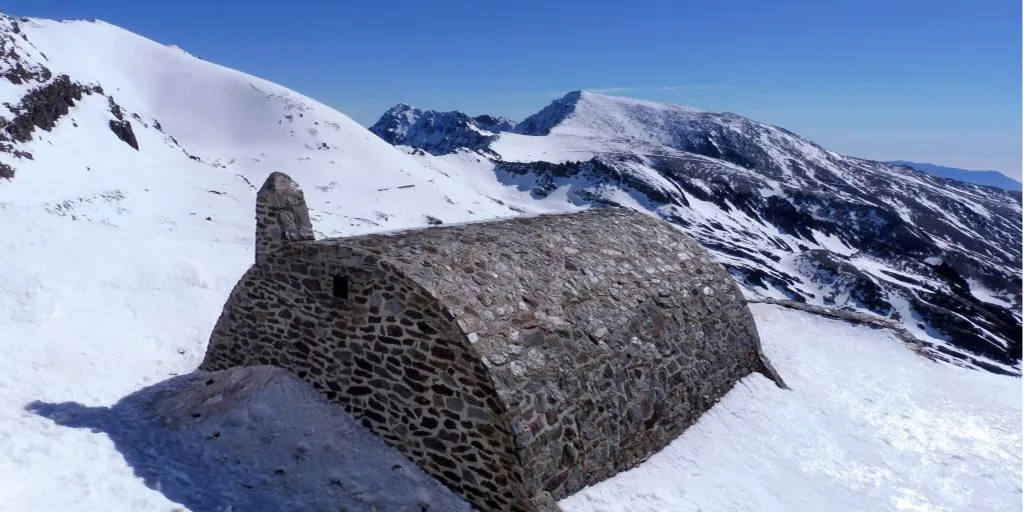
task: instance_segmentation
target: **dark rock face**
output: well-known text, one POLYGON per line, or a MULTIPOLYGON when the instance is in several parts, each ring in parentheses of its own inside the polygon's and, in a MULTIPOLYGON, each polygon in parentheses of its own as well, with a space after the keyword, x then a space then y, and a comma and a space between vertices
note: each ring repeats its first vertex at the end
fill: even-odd
POLYGON ((505 118, 486 115, 480 115, 475 117, 471 118, 476 126, 484 130, 496 133, 507 131, 511 131, 516 124, 510 120, 505 118))
MULTIPOLYGON (((31 141, 36 128, 46 131, 52 130, 59 119, 67 114, 76 101, 80 101, 83 96, 96 92, 97 88, 74 82, 66 75, 60 75, 48 83, 30 89, 21 99, 17 105, 6 105, 13 114, 11 119, 0 115, 0 153, 10 154, 17 159, 33 159, 33 154, 16 146, 31 141)), ((0 173, 0 178, 9 179, 14 178, 15 170, 10 164, 2 163, 0 173)))
POLYGON ((837 296, 846 295, 862 309, 887 317, 893 313, 893 309, 888 300, 886 289, 867 274, 834 253, 820 249, 804 252, 797 257, 798 266, 801 266, 802 274, 810 276, 810 280, 819 284, 826 293, 822 298, 825 304, 830 306, 835 305, 837 296))
MULTIPOLYGON (((24 47, 28 46, 18 21, 11 17, 0 13, 0 78, 5 80, 15 85, 42 83, 51 79, 52 75, 51 70, 40 62, 34 62, 26 57, 24 47)), ((44 55, 39 55, 44 59, 44 55)))
POLYGON ((514 127, 513 131, 520 134, 541 136, 549 134, 552 128, 564 121, 575 109, 576 104, 582 96, 581 91, 574 91, 553 102, 537 113, 528 117, 514 127))
POLYGON ((484 115, 475 117, 470 117, 460 112, 423 111, 400 103, 384 114, 369 130, 391 144, 412 146, 436 155, 449 153, 459 148, 485 150, 497 132, 511 130, 515 124, 506 119, 484 115))
MULTIPOLYGON (((0 77, 14 85, 31 85, 16 104, 4 104, 12 115, 0 117, 0 153, 10 154, 16 159, 34 159, 33 154, 21 146, 33 140, 36 130, 52 131, 60 119, 70 114, 72 108, 86 96, 105 93, 99 84, 82 84, 66 74, 54 75, 44 64, 48 59, 32 45, 16 20, 0 13, 0 77)), ((138 151, 139 145, 132 124, 127 118, 124 111, 112 97, 108 97, 109 110, 114 117, 106 126, 122 141, 138 151)), ((0 163, 0 178, 13 179, 16 169, 10 163, 0 163)), ((133 114, 136 120, 142 121, 137 114, 133 114)))
POLYGON ((124 114, 123 110, 119 104, 114 100, 113 96, 108 96, 108 106, 109 110, 116 120, 120 121, 124 121, 124 114))
POLYGON ((0 118, 0 140, 23 143, 31 140, 33 131, 37 128, 47 131, 52 130, 58 119, 67 114, 76 101, 81 100, 83 94, 91 94, 93 89, 73 81, 67 75, 60 75, 48 84, 33 89, 21 99, 20 103, 12 109, 15 113, 13 119, 0 118))
POLYGON ((901 321, 905 327, 932 340, 926 343, 936 356, 971 368, 992 368, 992 362, 1007 365, 1000 371, 1021 374, 1021 193, 938 178, 906 167, 838 155, 784 130, 735 115, 609 98, 593 101, 594 95, 574 91, 515 126, 516 134, 544 136, 563 123, 592 135, 595 156, 582 161, 505 162, 490 146, 476 152, 493 161, 497 179, 542 200, 560 188, 575 205, 624 205, 623 194, 629 197, 628 205, 652 212, 693 236, 715 256, 741 284, 755 292, 796 301, 866 312, 901 321), (997 294, 999 304, 979 300, 973 292, 997 294))
POLYGON ((131 123, 127 120, 109 120, 109 126, 112 132, 121 140, 136 150, 139 150, 139 145, 133 131, 131 123))
MULTIPOLYGON (((136 150, 139 150, 139 145, 136 138, 130 121, 124 118, 124 112, 121 106, 114 100, 113 96, 108 96, 108 103, 110 112, 116 118, 109 121, 109 126, 112 132, 121 140, 136 150)), ((138 119, 140 118, 137 114, 133 116, 138 119)))
POLYGON ((680 435, 744 376, 757 371, 785 386, 761 352, 755 323, 734 281, 696 242, 661 220, 631 210, 616 208, 317 241, 279 234, 306 231, 305 222, 291 223, 300 229, 279 228, 282 202, 298 218, 306 218, 301 194, 288 177, 274 173, 258 195, 257 262, 236 285, 213 332, 201 369, 212 371, 239 365, 273 365, 288 369, 317 388, 480 510, 533 511, 639 463, 680 435))

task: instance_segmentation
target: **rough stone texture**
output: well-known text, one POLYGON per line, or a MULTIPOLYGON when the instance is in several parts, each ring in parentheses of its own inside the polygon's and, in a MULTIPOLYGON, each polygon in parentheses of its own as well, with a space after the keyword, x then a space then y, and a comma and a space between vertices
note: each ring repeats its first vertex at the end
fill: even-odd
POLYGON ((66 75, 60 75, 48 84, 31 89, 12 110, 17 114, 12 119, 0 121, 0 141, 27 142, 32 140, 32 132, 37 128, 48 131, 53 129, 58 119, 67 114, 76 101, 82 100, 82 94, 91 94, 93 89, 73 81, 66 75))
POLYGON ((31 48, 31 44, 27 41, 18 21, 0 12, 0 78, 15 85, 47 82, 52 76, 52 72, 41 62, 35 62, 25 54, 26 47, 31 48))
POLYGON ((302 193, 288 177, 274 172, 257 195, 257 262, 235 287, 214 330, 202 369, 212 371, 239 365, 269 364, 289 369, 341 405, 364 424, 480 509, 533 511, 639 463, 677 437, 743 377, 756 370, 785 385, 761 354, 755 323, 734 281, 697 243, 667 223, 629 209, 615 208, 314 241, 302 193))
POLYGON ((126 120, 110 120, 108 124, 110 129, 117 137, 135 150, 139 150, 139 145, 135 135, 130 121, 126 120))
MULTIPOLYGON (((33 159, 33 154, 16 146, 33 140, 33 133, 37 128, 46 131, 52 130, 60 118, 68 114, 71 107, 85 95, 100 91, 98 87, 84 85, 73 81, 66 75, 60 75, 48 83, 32 88, 22 97, 17 105, 5 104, 14 115, 9 119, 0 115, 0 153, 7 153, 18 159, 33 159)), ((0 167, 0 178, 12 179, 17 169, 8 164, 3 163, 0 167)), ((4 63, 5 57, 0 53, 0 64, 4 63)))
POLYGON ((258 192, 256 211, 256 262, 260 262, 265 254, 273 253, 289 242, 315 240, 304 195, 298 185, 286 175, 274 172, 270 175, 258 192))
POLYGON ((417 147, 436 155, 452 152, 457 148, 470 148, 493 153, 486 149, 499 131, 510 131, 515 124, 507 119, 485 115, 471 117, 460 112, 451 112, 423 111, 404 104, 398 104, 387 111, 369 130, 390 144, 417 147))

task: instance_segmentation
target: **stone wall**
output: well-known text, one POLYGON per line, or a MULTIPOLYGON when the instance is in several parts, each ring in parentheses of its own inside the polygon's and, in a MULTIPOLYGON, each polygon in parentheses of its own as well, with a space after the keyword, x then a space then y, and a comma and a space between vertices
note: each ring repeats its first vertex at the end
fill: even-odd
POLYGON ((202 368, 211 372, 241 365, 272 365, 288 369, 336 402, 383 439, 479 508, 490 510, 528 510, 515 505, 528 501, 509 423, 484 366, 435 298, 375 256, 345 248, 298 244, 264 255, 260 264, 251 268, 232 292, 227 307, 215 327, 202 368), (335 276, 344 276, 346 283, 335 283, 335 276))
POLYGON ((613 208, 319 241, 282 237, 280 233, 305 233, 309 225, 300 190, 284 175, 274 174, 259 195, 257 262, 235 288, 213 333, 203 370, 216 370, 236 365, 273 364, 294 371, 477 507, 486 510, 537 510, 541 499, 551 502, 638 464, 682 433, 743 377, 756 370, 784 385, 761 354, 756 327, 734 281, 697 243, 668 224, 633 210, 613 208), (300 210, 276 217, 267 214, 270 203, 300 210), (282 219, 299 219, 288 230, 278 225, 282 219))

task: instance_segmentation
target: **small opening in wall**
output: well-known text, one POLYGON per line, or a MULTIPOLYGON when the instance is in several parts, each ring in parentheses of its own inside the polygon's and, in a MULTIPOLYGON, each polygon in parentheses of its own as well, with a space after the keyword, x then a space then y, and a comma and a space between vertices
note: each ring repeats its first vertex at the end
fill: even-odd
POLYGON ((349 282, 347 276, 335 275, 333 279, 333 296, 344 299, 348 299, 349 295, 349 282))

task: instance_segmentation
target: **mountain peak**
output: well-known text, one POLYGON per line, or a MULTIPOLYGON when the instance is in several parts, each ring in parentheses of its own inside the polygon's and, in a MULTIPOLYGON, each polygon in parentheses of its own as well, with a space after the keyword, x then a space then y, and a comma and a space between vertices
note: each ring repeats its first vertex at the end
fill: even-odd
POLYGON ((441 112, 433 110, 423 110, 399 103, 387 111, 369 130, 390 144, 412 146, 434 154, 442 154, 451 152, 458 148, 477 149, 485 149, 496 133, 513 130, 514 122, 504 118, 485 114, 472 117, 459 111, 441 112))
POLYGON ((419 109, 405 103, 399 102, 389 109, 387 112, 400 112, 415 111, 419 109))
POLYGON ((515 126, 514 132, 525 135, 548 135, 554 127, 566 120, 575 110, 577 105, 583 97, 584 93, 580 89, 568 93, 564 96, 555 100, 547 106, 535 114, 531 115, 515 126))
MULTIPOLYGON (((529 117, 517 126, 515 132, 526 135, 548 135, 557 127, 559 132, 572 133, 596 133, 626 135, 636 131, 640 125, 647 125, 669 116, 692 115, 702 113, 699 109, 679 105, 659 103, 620 96, 614 96, 586 90, 575 90, 556 100, 536 114, 529 117)), ((633 134, 641 138, 648 136, 646 132, 642 134, 638 132, 633 134)))

